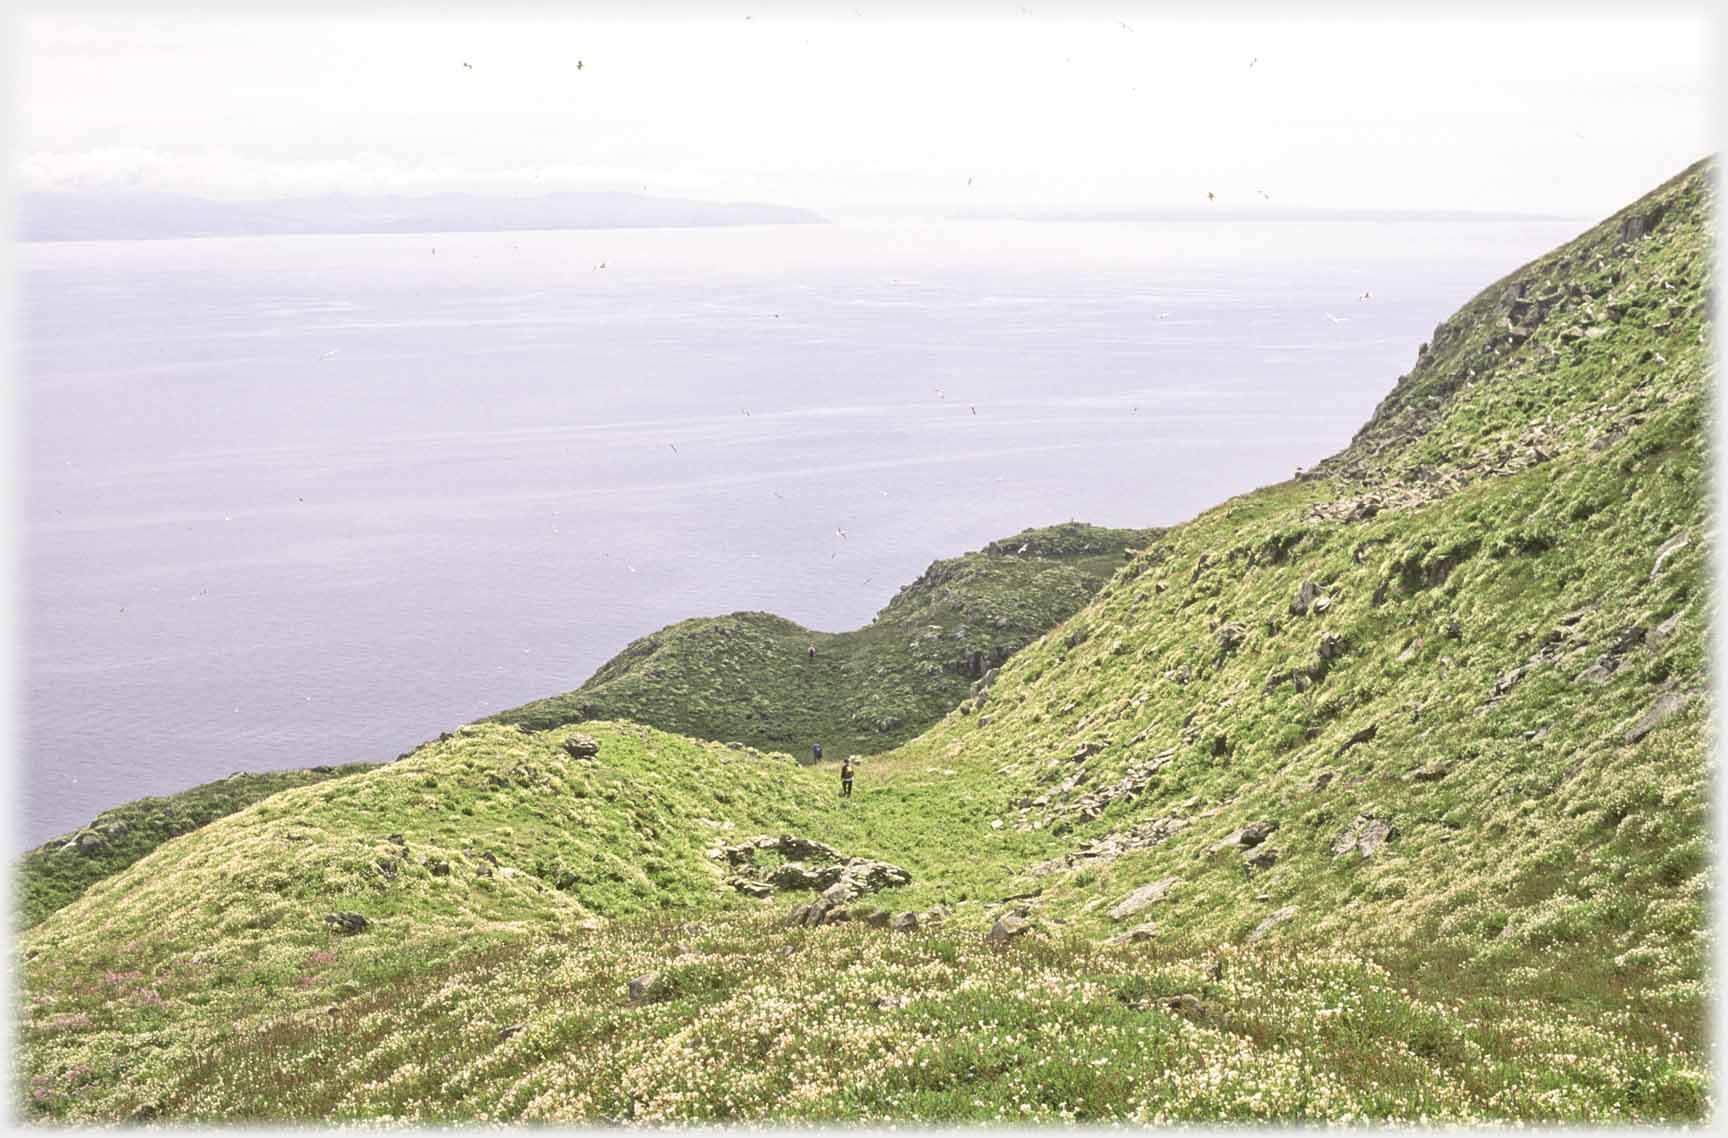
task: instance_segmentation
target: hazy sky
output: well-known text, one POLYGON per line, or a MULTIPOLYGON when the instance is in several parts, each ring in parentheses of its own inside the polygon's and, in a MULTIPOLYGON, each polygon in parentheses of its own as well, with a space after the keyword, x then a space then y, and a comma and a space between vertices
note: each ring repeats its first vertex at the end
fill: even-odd
POLYGON ((240 197, 336 191, 620 189, 809 206, 836 218, 1008 208, 1084 209, 1204 205, 1208 190, 1222 203, 1339 207, 1539 210, 1591 217, 1611 211, 1713 148, 1714 28, 1702 7, 1602 9, 1422 8, 1423 17, 1359 7, 1280 17, 1275 9, 1232 9, 1228 19, 1166 4, 1059 8, 1015 3, 958 7, 938 18, 880 6, 746 4, 644 20, 618 5, 581 18, 547 6, 455 17, 376 7, 360 18, 325 9, 246 16, 139 8, 25 17, 19 29, 13 157, 23 190, 133 187, 240 197))

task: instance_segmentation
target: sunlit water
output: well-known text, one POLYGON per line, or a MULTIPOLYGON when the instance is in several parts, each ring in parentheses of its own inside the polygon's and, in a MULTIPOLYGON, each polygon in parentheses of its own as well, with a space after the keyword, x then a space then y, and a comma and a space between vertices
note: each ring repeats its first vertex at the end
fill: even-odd
POLYGON ((24 486, 24 842, 37 843, 116 803, 245 770, 391 757, 443 729, 576 684, 631 639, 686 616, 763 608, 828 631, 859 626, 928 563, 1033 525, 1072 519, 1135 527, 1173 522, 1340 449, 1414 357, 1418 342, 1475 290, 1583 228, 1582 223, 974 224, 263 238, 22 246, 24 486))

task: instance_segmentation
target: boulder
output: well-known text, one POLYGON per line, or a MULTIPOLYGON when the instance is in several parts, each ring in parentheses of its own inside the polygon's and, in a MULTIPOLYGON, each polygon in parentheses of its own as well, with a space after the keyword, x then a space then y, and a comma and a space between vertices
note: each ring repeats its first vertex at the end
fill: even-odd
POLYGON ((564 751, 571 757, 577 759, 591 759, 597 756, 600 746, 598 741, 592 737, 584 734, 574 734, 563 741, 562 746, 564 751))
POLYGON ((1253 823, 1234 832, 1212 846, 1210 852, 1215 853, 1228 849, 1235 850, 1246 850, 1258 845, 1279 828, 1279 823, 1275 821, 1262 821, 1253 823))
POLYGON ((908 932, 915 931, 919 928, 919 921, 918 914, 911 912, 903 912, 894 916, 890 926, 896 931, 908 932))
POLYGON ((1320 593, 1313 581, 1309 580, 1303 582, 1289 606, 1290 614, 1296 616, 1305 616, 1320 593))
POLYGON ((1166 898, 1169 894, 1181 881, 1175 877, 1167 877, 1135 889, 1109 911, 1109 917, 1116 922, 1137 914, 1148 907, 1166 898))
POLYGON ((1170 1010, 1186 1016, 1196 1017, 1204 1014, 1205 1008, 1199 998, 1191 994, 1183 993, 1166 1000, 1165 1006, 1170 1010))
POLYGON ((1682 618, 1682 613, 1676 612, 1656 626, 1646 637, 1646 642, 1652 650, 1660 649, 1675 633, 1682 618))
POLYGON ((1140 943, 1156 938, 1156 928, 1154 922, 1145 922, 1107 939, 1106 944, 1119 944, 1140 943))
POLYGON ((353 935, 368 929, 370 922, 366 917, 356 912, 333 912, 325 915, 324 921, 335 932, 345 935, 353 935))
POLYGON ((627 994, 630 1004, 640 1004, 649 1002, 660 994, 656 991, 660 984, 661 976, 660 972, 649 972, 630 980, 627 987, 627 994))
POLYGON ((428 871, 432 876, 438 877, 449 876, 451 871, 450 862, 440 859, 431 859, 426 864, 428 871))
POLYGON ((874 928, 884 928, 889 927, 891 914, 885 910, 870 910, 862 913, 860 919, 866 926, 874 928))
POLYGON ((1017 914, 1009 914, 999 917, 984 939, 987 944, 1000 945, 1023 936, 1031 930, 1031 923, 1017 914))
POLYGON ((782 923, 787 926, 799 926, 807 924, 810 913, 814 906, 809 904, 802 904, 791 909, 787 914, 782 923))
POLYGON ((516 1023, 499 1029, 497 1033, 497 1040, 502 1041, 507 1040, 519 1034, 525 1030, 527 1025, 523 1023, 516 1023))
POLYGON ((1266 870, 1276 863, 1278 856, 1277 852, 1268 846, 1260 846, 1252 851, 1243 858, 1244 870, 1257 872, 1266 870))

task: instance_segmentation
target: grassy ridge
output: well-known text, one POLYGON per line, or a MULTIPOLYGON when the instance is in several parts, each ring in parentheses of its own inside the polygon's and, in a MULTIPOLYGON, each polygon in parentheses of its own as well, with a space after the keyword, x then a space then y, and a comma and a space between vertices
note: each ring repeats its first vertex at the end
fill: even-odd
POLYGON ((27 928, 75 899, 93 883, 122 870, 169 839, 191 831, 281 791, 369 770, 378 764, 357 763, 296 770, 235 774, 167 796, 141 798, 103 812, 81 829, 54 839, 24 854, 17 864, 14 882, 20 925, 27 928))
POLYGON ((526 704, 492 718, 540 730, 592 719, 627 719, 698 737, 805 755, 813 742, 822 742, 826 757, 879 753, 916 736, 959 703, 982 674, 1079 609, 1122 563, 1124 552, 1155 540, 1158 530, 1120 530, 1071 523, 1024 532, 975 552, 933 563, 918 580, 903 588, 866 628, 842 634, 819 633, 764 612, 683 621, 632 643, 575 691, 526 704))
POLYGON ((44 921, 22 939, 19 1093, 32 1119, 187 1118, 1097 1120, 1113 1119, 1698 1120, 1706 1115, 1708 591, 1706 291, 1713 190, 1700 166, 1633 207, 1648 233, 1614 219, 1487 290, 1449 323, 1349 450, 1306 478, 1243 495, 1159 536, 1069 620, 1006 661, 995 681, 912 742, 862 762, 856 799, 837 800, 829 771, 622 724, 598 724, 599 761, 570 760, 549 734, 481 723, 373 773, 281 794, 165 846, 44 921), (892 910, 950 909, 945 922, 907 935, 853 926, 783 929, 777 917, 804 894, 752 902, 726 886, 705 847, 756 833, 794 833, 907 867, 913 883, 869 899, 892 910), (341 937, 321 917, 346 908, 375 918, 366 933, 341 937), (1030 922, 1021 939, 992 946, 982 936, 1005 913, 1030 922), (1136 913, 1111 914, 1139 890, 1175 880, 1136 913), (626 981, 653 971, 645 1002, 626 998, 626 981), (481 875, 484 849, 517 874, 481 875))

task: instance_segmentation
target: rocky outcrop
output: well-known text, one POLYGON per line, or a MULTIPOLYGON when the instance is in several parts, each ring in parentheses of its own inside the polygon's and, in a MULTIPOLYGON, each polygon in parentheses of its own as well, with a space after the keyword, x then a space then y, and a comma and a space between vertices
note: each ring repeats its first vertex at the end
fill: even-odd
POLYGON ((998 918, 984 938, 986 944, 1001 945, 1024 936, 1032 930, 1032 924, 1023 917, 1013 914, 1006 914, 998 918))
POLYGON ((1259 923, 1247 936, 1247 943, 1256 943, 1262 939, 1275 928, 1290 921, 1296 916, 1298 911, 1295 906, 1286 906, 1275 911, 1259 923))
POLYGON ((1124 920, 1139 913, 1150 906, 1165 899, 1181 883, 1179 878, 1172 876, 1141 886, 1129 894, 1108 912, 1109 918, 1114 921, 1124 920))
POLYGON ((585 760, 594 758, 598 754, 600 746, 597 740, 590 736, 583 734, 574 734, 562 742, 562 749, 572 758, 585 760))
POLYGON ((1397 837, 1397 829, 1386 820, 1365 815, 1359 815, 1331 842, 1331 852, 1339 858, 1356 851, 1364 859, 1370 858, 1386 843, 1397 837))
POLYGON ((1064 871, 1095 862, 1109 862, 1131 851, 1149 848, 1163 842, 1189 825, 1188 819, 1173 815, 1143 822, 1128 830, 1113 832, 1090 842, 1082 848, 1030 866, 1026 871, 1028 875, 1036 877, 1064 871))
POLYGON ((366 930, 370 925, 369 919, 357 912, 342 911, 326 914, 323 921, 335 932, 342 935, 353 935, 366 930))

